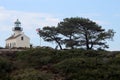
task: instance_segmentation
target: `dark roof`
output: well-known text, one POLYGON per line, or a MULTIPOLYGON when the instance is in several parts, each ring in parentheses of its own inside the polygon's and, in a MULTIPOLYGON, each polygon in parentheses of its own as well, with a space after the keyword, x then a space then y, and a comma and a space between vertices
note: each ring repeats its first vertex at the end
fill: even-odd
POLYGON ((14 26, 13 31, 19 30, 17 31, 22 31, 22 28, 20 27, 15 27, 14 26))
POLYGON ((23 34, 20 34, 16 36, 13 35, 6 39, 7 40, 15 39, 16 38, 22 35, 23 34))
POLYGON ((15 21, 15 24, 21 24, 21 23, 17 18, 17 21, 15 21))

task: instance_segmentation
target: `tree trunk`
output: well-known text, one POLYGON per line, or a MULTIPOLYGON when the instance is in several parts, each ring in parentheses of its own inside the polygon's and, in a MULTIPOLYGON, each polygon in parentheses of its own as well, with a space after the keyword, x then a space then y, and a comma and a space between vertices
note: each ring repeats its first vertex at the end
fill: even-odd
POLYGON ((62 50, 62 48, 61 43, 57 40, 55 40, 61 50, 62 50))
POLYGON ((74 50, 74 46, 72 40, 72 36, 71 34, 69 38, 72 45, 70 46, 72 50, 73 48, 74 50))
POLYGON ((62 50, 62 47, 60 43, 58 41, 58 45, 61 50, 62 50))
POLYGON ((86 49, 89 50, 90 49, 89 45, 89 41, 87 33, 87 31, 85 31, 85 35, 86 43, 86 49))

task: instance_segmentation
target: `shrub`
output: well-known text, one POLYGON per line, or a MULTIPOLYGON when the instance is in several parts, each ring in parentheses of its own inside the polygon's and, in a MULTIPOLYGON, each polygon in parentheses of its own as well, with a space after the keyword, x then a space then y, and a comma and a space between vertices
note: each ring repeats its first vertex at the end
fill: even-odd
POLYGON ((108 67, 106 66, 101 66, 104 64, 97 62, 96 63, 96 58, 69 58, 71 59, 66 59, 58 63, 53 66, 57 72, 60 72, 60 74, 64 75, 66 79, 67 80, 95 80, 97 79, 96 76, 98 73, 99 73, 98 77, 101 76, 105 75, 103 74, 102 73, 102 68, 103 69, 107 70, 106 68, 108 67), (101 72, 100 74, 99 72, 100 72, 101 70, 101 72), (99 63, 100 65, 97 64, 99 63))
POLYGON ((32 69, 21 69, 23 70, 19 70, 13 73, 11 77, 12 79, 13 80, 50 80, 52 77, 52 75, 47 73, 36 71, 38 70, 32 69))
POLYGON ((53 50, 51 49, 37 48, 35 49, 30 50, 17 53, 17 62, 21 63, 23 64, 19 66, 24 67, 32 67, 37 68, 49 63, 49 61, 51 58, 51 56, 50 56, 53 50))
POLYGON ((9 80, 9 74, 13 69, 12 63, 6 59, 1 57, 0 58, 0 80, 9 80))
POLYGON ((65 74, 70 73, 74 73, 78 71, 79 69, 79 71, 83 69, 85 66, 84 67, 85 60, 82 58, 73 58, 69 59, 66 59, 58 63, 53 66, 56 70, 61 71, 63 72, 61 73, 67 73, 65 74))

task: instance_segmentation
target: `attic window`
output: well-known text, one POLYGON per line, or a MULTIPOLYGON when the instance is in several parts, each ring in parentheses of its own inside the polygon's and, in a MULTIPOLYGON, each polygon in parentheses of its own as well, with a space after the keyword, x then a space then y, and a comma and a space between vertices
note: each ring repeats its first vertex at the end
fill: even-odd
POLYGON ((24 40, 23 36, 22 38, 21 36, 21 40, 24 40))

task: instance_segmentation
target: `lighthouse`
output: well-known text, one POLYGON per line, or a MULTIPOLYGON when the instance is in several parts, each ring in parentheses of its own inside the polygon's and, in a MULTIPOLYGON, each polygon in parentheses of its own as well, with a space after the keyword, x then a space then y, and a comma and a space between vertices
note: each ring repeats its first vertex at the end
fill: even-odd
POLYGON ((6 39, 6 48, 29 48, 30 46, 30 38, 26 35, 24 34, 23 29, 21 26, 21 23, 18 18, 14 23, 14 27, 12 29, 13 33, 10 37, 6 39))
POLYGON ((21 34, 22 34, 23 28, 21 28, 21 22, 17 19, 15 23, 14 21, 14 26, 16 27, 13 28, 14 36, 21 34))

